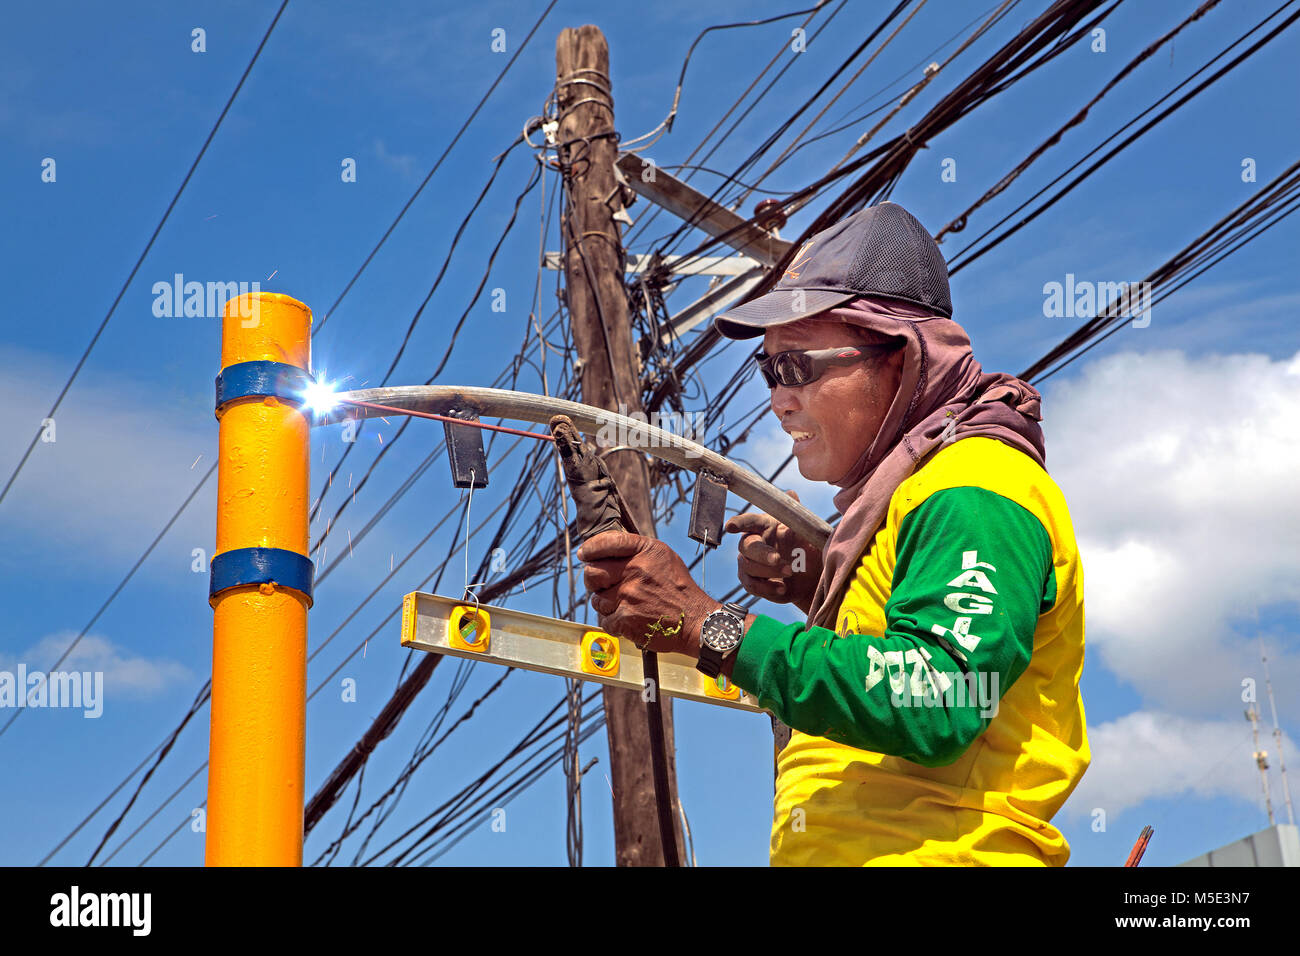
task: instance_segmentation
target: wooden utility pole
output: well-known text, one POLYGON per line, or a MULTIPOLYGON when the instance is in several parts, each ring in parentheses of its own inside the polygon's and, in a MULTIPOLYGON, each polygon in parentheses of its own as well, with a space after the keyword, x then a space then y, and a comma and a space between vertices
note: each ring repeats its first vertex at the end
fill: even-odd
MULTIPOLYGON (((643 411, 623 281, 624 265, 620 233, 613 216, 623 205, 622 191, 613 171, 617 152, 607 41, 597 26, 563 29, 556 43, 557 152, 566 182, 567 202, 562 212, 567 300, 579 359, 584 403, 624 414, 643 411)), ((644 703, 639 693, 605 686, 603 693, 611 768, 617 865, 654 867, 663 861, 651 767, 650 742, 644 703)), ((649 473, 642 453, 622 450, 606 458, 607 467, 628 504, 638 528, 653 535, 649 473)), ((684 861, 678 807, 670 698, 661 698, 679 860, 684 861)))

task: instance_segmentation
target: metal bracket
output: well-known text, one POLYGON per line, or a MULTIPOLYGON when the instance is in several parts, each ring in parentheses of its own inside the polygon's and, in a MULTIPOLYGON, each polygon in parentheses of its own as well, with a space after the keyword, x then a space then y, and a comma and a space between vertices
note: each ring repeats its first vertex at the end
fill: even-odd
MULTIPOLYGON (((478 489, 488 486, 488 470, 481 428, 465 425, 460 425, 444 422, 448 459, 452 474, 453 486, 458 489, 478 489)), ((452 415, 472 421, 478 421, 477 416, 453 411, 452 415)))
POLYGON ((715 548, 720 545, 723 529, 727 496, 727 485, 721 478, 706 470, 700 470, 695 484, 687 536, 704 544, 706 548, 715 548))
POLYGON ((687 184, 643 159, 639 154, 623 152, 618 157, 615 165, 622 170, 629 185, 637 192, 674 215, 746 255, 769 267, 779 262, 792 246, 791 242, 773 237, 764 229, 721 205, 687 184))
MULTIPOLYGON (((634 274, 652 273, 658 268, 674 280, 697 275, 731 277, 763 274, 763 267, 753 259, 744 255, 690 257, 678 255, 672 255, 660 257, 655 254, 628 254, 623 271, 634 274)), ((555 271, 565 269, 564 253, 556 251, 546 251, 543 255, 543 267, 555 271)))
POLYGON ((222 369, 215 379, 215 407, 218 413, 228 404, 241 398, 252 397, 275 397, 296 405, 303 404, 302 392, 313 380, 310 374, 304 369, 284 363, 266 360, 260 360, 233 364, 222 369))

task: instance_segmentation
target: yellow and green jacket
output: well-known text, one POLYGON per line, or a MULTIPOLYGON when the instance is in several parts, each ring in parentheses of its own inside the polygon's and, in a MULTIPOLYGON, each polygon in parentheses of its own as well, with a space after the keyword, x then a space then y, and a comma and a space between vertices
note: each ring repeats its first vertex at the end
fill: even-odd
POLYGON ((1079 682, 1084 660, 1083 574, 1063 494, 1045 471, 1024 453, 993 439, 972 436, 941 448, 895 490, 882 523, 840 602, 835 631, 757 617, 738 649, 732 680, 795 731, 778 758, 770 859, 776 865, 1063 865, 1070 847, 1051 821, 1090 764, 1079 682))

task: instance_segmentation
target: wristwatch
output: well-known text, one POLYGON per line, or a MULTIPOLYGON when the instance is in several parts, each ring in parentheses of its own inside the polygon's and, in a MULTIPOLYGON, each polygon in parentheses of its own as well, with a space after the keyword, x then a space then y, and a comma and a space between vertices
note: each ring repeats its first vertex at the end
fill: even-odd
POLYGON ((716 679, 725 661, 736 651, 744 635, 744 624, 747 614, 742 604, 728 603, 708 615, 703 622, 700 639, 700 652, 696 668, 710 678, 716 679))

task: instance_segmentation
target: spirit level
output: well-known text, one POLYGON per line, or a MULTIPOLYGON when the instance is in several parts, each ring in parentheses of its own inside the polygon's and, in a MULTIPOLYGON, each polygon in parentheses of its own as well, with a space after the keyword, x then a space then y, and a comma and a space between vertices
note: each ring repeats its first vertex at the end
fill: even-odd
MULTIPOLYGON (((641 655, 632 642, 583 625, 501 607, 467 604, 463 601, 423 592, 407 593, 403 606, 401 644, 405 647, 611 685, 642 692, 645 686, 641 655)), ((676 654, 659 654, 660 692, 670 697, 730 707, 751 712, 762 712, 754 697, 722 678, 715 682, 698 671, 689 657, 676 654)))

